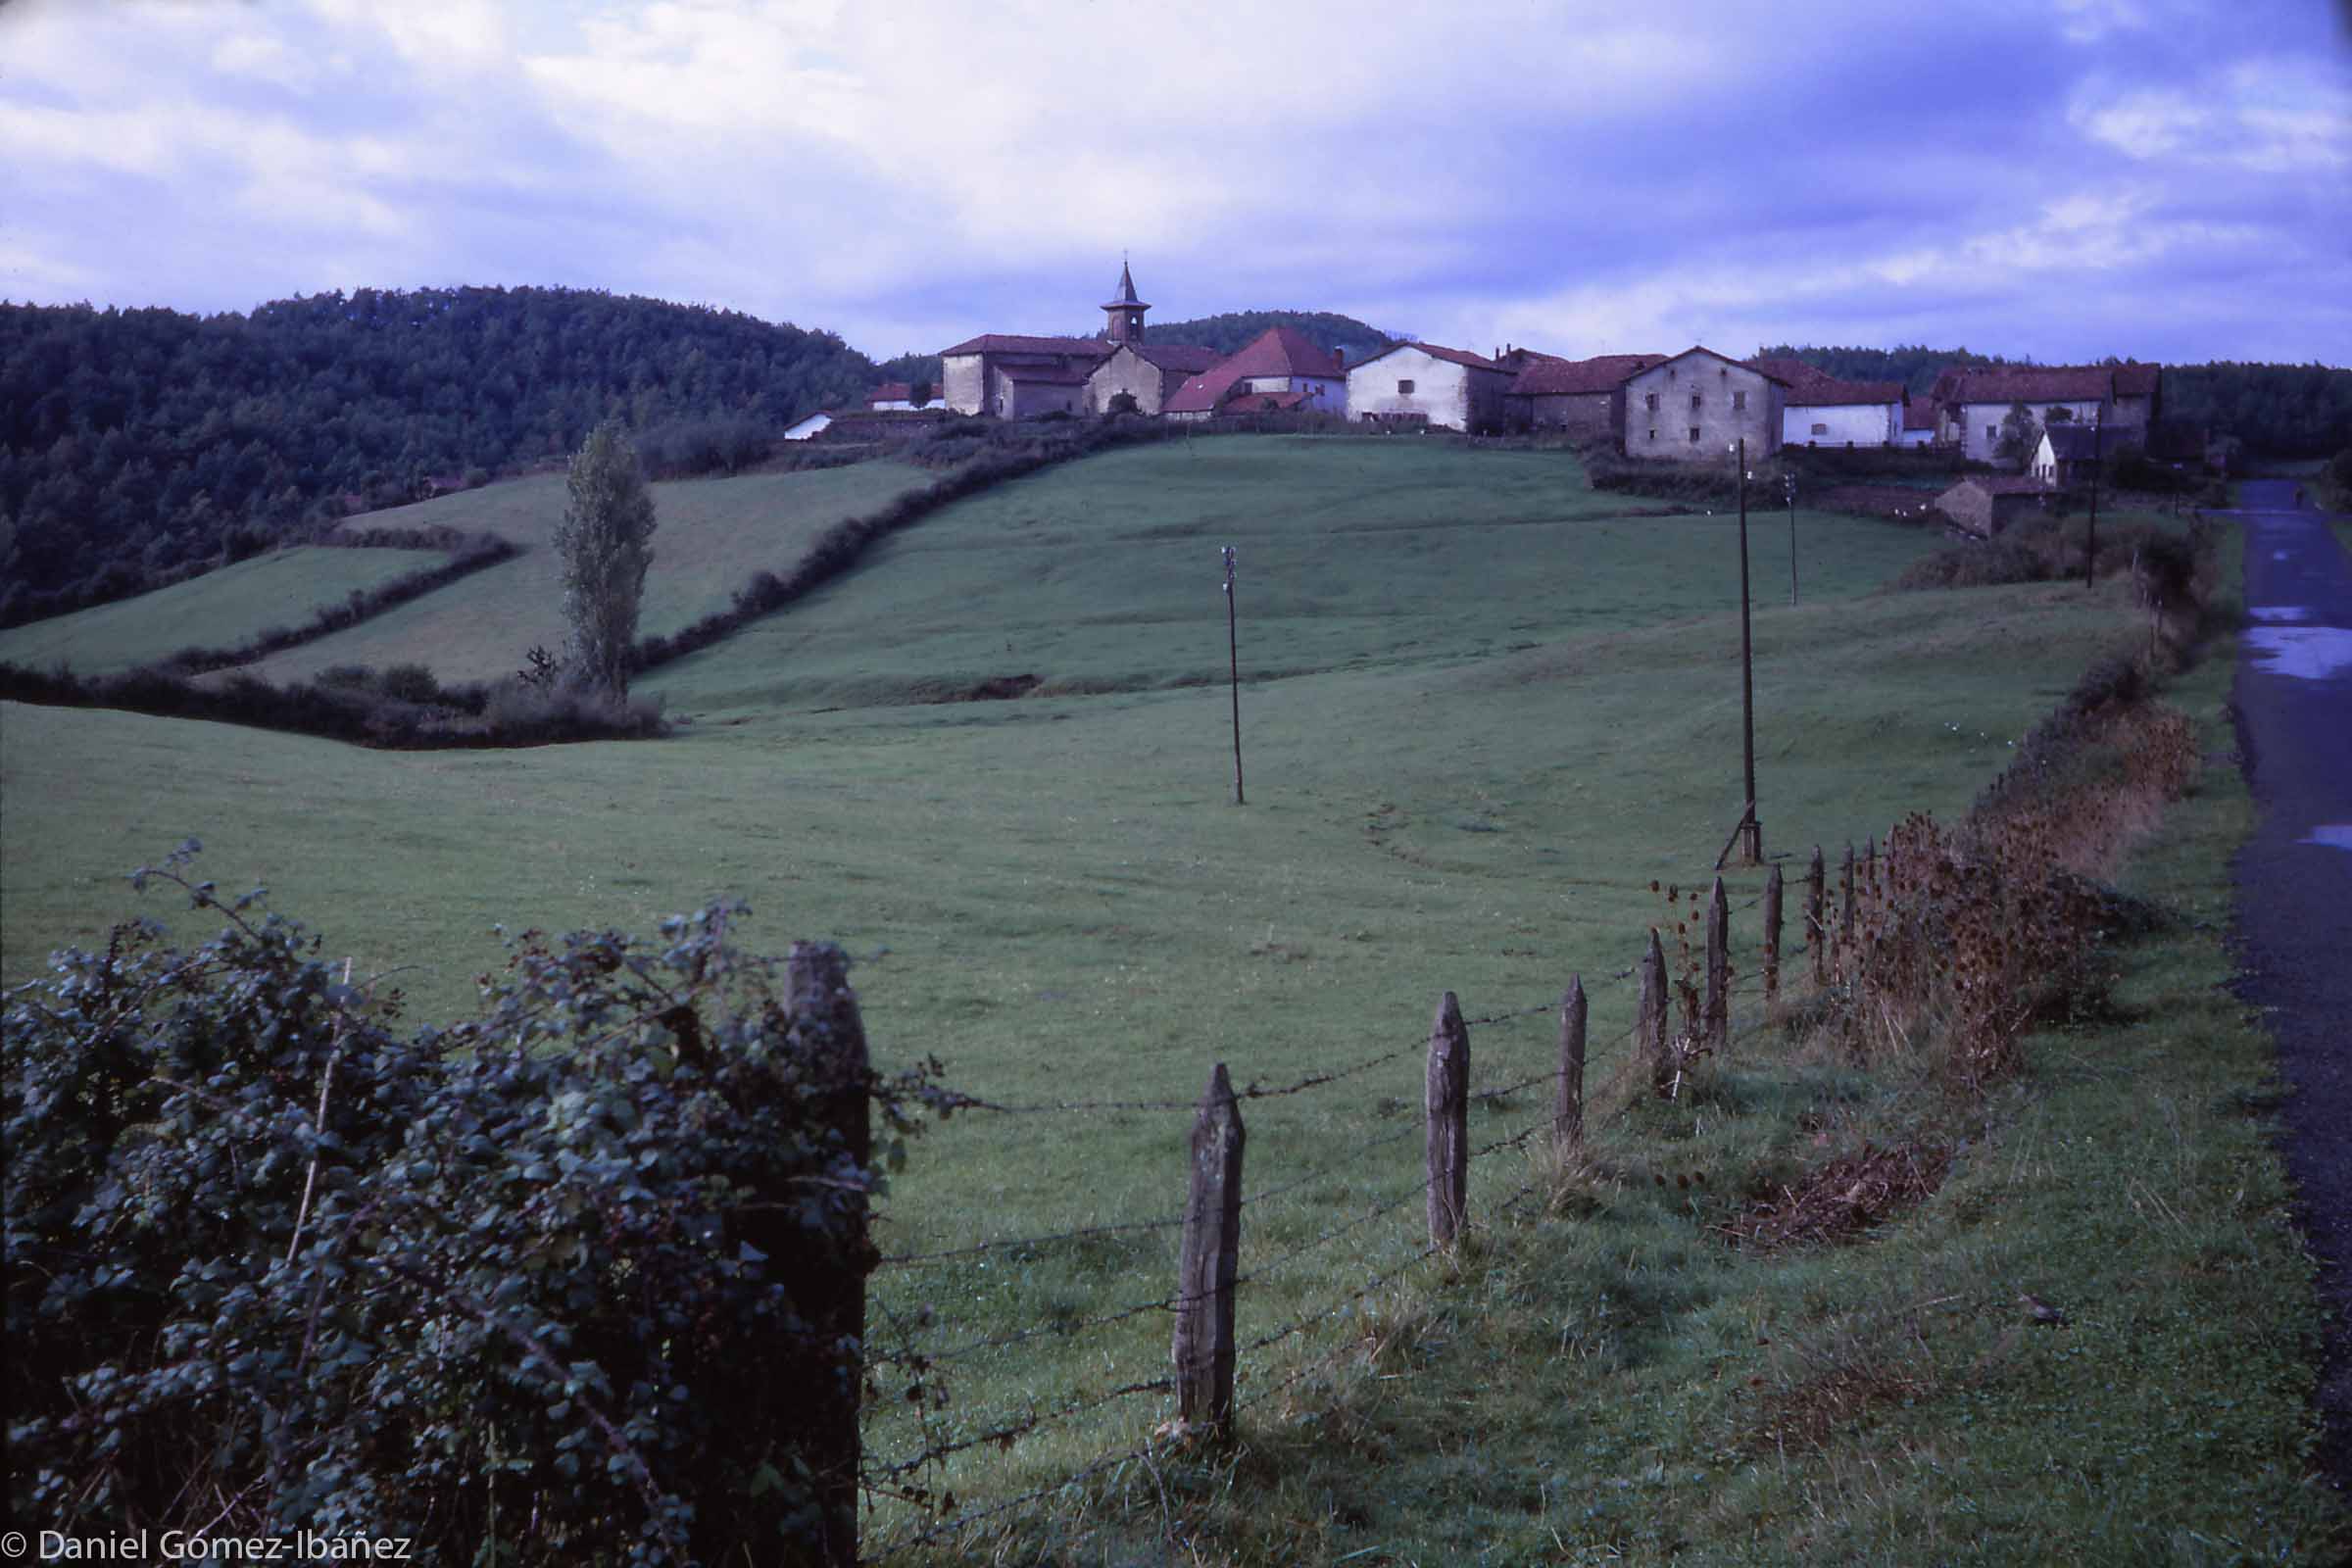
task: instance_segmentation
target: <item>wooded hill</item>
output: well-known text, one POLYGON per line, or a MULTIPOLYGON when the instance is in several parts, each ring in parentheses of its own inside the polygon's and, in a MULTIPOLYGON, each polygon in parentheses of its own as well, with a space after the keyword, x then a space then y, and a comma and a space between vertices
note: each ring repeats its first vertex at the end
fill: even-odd
POLYGON ((250 555, 314 523, 572 451, 600 418, 620 416, 646 437, 715 424, 771 434, 812 409, 858 400, 876 377, 874 363, 833 335, 712 309, 564 288, 457 288, 322 294, 207 318, 167 311, 0 305, 0 625, 150 589, 204 564, 250 555))

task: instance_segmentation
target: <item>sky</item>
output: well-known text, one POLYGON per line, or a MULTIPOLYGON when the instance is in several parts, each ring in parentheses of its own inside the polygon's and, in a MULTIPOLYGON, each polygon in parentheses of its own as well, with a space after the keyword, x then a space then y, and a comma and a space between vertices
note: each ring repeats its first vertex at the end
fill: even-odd
POLYGON ((1509 342, 1568 356, 1797 344, 1958 347, 2041 361, 2352 361, 2352 0, 1683 0, 1679 3, 1360 0, 0 0, 0 300, 223 312, 334 289, 559 284, 707 305, 833 332, 878 359, 993 332, 1097 332, 1125 257, 1156 321, 1240 310, 1335 310, 1396 334, 1486 352, 1509 342))

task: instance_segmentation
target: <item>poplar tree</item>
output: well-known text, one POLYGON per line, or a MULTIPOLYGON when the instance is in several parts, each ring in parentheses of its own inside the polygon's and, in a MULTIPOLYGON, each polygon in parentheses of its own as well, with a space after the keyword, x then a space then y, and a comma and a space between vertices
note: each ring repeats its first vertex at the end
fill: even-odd
POLYGON ((616 698, 625 697, 643 586, 652 556, 650 540, 657 526, 655 509, 634 448, 616 420, 600 423, 568 466, 566 507, 554 540, 564 564, 564 613, 568 627, 567 673, 575 682, 604 690, 616 698))

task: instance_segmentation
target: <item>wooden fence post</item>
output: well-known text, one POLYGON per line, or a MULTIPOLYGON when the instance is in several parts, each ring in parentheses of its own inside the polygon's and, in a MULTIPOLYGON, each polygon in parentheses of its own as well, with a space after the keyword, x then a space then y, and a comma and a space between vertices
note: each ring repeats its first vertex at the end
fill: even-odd
MULTIPOLYGON (((744 1241, 763 1250, 790 1279, 798 1309, 808 1325, 806 1344, 775 1356, 770 1371, 784 1380, 778 1393, 808 1409, 809 1454, 821 1521, 820 1561, 849 1568, 858 1562, 858 1509, 861 1466, 860 1395, 863 1380, 858 1348, 865 1337, 866 1280, 876 1255, 867 1234, 867 1201, 863 1192, 844 1192, 838 1200, 846 1213, 846 1229, 823 1257, 809 1257, 809 1243, 797 1223, 745 1235, 744 1241)), ((838 1135, 847 1155, 861 1171, 871 1165, 869 1053, 856 997, 847 980, 847 955, 834 944, 796 942, 789 949, 786 975, 792 1033, 806 1081, 815 1092, 819 1124, 838 1135)))
POLYGON ((1850 945, 1855 932, 1855 858, 1853 847, 1849 841, 1846 847, 1841 866, 1840 941, 1850 945))
POLYGON ((1425 1102, 1427 1123, 1428 1225, 1433 1246, 1450 1246, 1466 1217, 1467 1129, 1469 1040, 1455 995, 1449 991, 1442 996, 1429 1041, 1425 1102))
POLYGON ((1561 1012, 1559 1076, 1555 1094, 1554 1124, 1554 1147, 1563 1153, 1580 1145, 1583 1125, 1584 1086, 1587 1047, 1588 1001, 1579 975, 1573 976, 1571 986, 1563 997, 1561 1012))
POLYGON ((1184 1226, 1172 1350, 1181 1422, 1219 1442, 1229 1433, 1235 1382, 1235 1302, 1245 1129, 1225 1064, 1216 1064, 1199 1106, 1190 1141, 1190 1185, 1184 1226))
POLYGON ((1816 985, 1826 985, 1828 978, 1826 947, 1827 928, 1825 911, 1826 870, 1823 849, 1817 843, 1809 864, 1807 902, 1807 935, 1816 985))
POLYGON ((1658 934, 1653 926, 1641 969, 1641 988, 1637 1045, 1647 1062, 1655 1092, 1668 1096, 1673 1093, 1678 1065, 1669 1045, 1669 1008, 1665 963, 1658 934))
POLYGON ((1705 1045, 1720 1057, 1728 1049, 1729 1017, 1728 902, 1721 876, 1715 877, 1707 908, 1705 927, 1706 959, 1704 1026, 1705 1045))
POLYGON ((1782 949, 1784 901, 1784 877, 1781 865, 1776 861, 1772 867, 1765 890, 1765 925, 1763 955, 1765 996, 1768 1003, 1777 999, 1782 949))

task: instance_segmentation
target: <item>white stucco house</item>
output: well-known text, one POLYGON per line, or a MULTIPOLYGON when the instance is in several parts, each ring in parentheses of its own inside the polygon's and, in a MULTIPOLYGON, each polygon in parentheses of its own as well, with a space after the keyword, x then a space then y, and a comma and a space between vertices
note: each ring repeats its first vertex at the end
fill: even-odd
POLYGON ((1464 350, 1410 342, 1396 344, 1346 369, 1346 412, 1352 420, 1426 425, 1467 431, 1500 429, 1506 416, 1504 399, 1515 373, 1499 363, 1464 350))
POLYGON ((1801 361, 1775 358, 1750 361, 1752 366, 1787 382, 1781 437, 1785 446, 1882 447, 1897 444, 1901 436, 1904 396, 1901 384, 1893 382, 1857 382, 1838 379, 1801 361))

